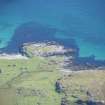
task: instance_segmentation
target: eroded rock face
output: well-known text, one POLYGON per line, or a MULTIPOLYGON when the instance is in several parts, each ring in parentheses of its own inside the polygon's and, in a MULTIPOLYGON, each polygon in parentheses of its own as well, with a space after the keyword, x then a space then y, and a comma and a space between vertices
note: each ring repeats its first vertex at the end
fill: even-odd
MULTIPOLYGON (((58 92, 59 93, 63 92, 64 88, 60 81, 58 80, 57 80, 55 85, 57 93, 58 92)), ((62 103, 62 105, 63 105, 63 104, 62 103)))

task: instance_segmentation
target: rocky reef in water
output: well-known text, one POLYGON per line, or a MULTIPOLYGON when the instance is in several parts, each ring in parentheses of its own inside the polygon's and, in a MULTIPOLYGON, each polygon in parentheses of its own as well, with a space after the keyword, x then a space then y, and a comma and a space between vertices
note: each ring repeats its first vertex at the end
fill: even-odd
POLYGON ((41 24, 41 23, 30 21, 32 22, 27 22, 22 24, 15 29, 14 34, 13 34, 11 39, 8 43, 8 45, 4 48, 0 49, 1 54, 2 52, 9 53, 19 53, 19 51, 21 47, 24 43, 37 42, 50 41, 48 42, 55 41, 61 44, 62 45, 69 47, 77 48, 77 46, 74 39, 65 40, 61 39, 58 39, 54 36, 57 32, 62 31, 58 29, 51 26, 41 24))
POLYGON ((8 45, 4 48, 0 49, 1 53, 3 52, 8 53, 19 53, 19 50, 23 43, 35 42, 47 40, 51 41, 55 39, 54 38, 53 36, 56 31, 56 29, 48 27, 49 26, 45 26, 39 23, 35 22, 26 22, 28 23, 24 23, 19 26, 15 29, 14 34, 13 34, 11 39, 8 43, 8 45))

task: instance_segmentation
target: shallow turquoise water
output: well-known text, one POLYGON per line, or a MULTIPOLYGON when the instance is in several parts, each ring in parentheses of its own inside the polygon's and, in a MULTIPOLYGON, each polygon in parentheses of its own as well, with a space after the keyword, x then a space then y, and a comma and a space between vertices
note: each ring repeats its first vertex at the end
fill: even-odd
POLYGON ((15 31, 21 24, 26 23, 32 21, 38 22, 44 25, 46 25, 52 27, 62 31, 57 32, 54 36, 55 38, 60 40, 60 39, 65 41, 67 39, 73 38, 75 39, 78 46, 79 46, 80 52, 80 56, 86 56, 95 55, 97 59, 105 59, 105 12, 105 1, 103 0, 80 0, 82 1, 76 0, 0 0, 0 43, 0 48, 2 48, 8 45, 9 42, 14 34, 15 31))

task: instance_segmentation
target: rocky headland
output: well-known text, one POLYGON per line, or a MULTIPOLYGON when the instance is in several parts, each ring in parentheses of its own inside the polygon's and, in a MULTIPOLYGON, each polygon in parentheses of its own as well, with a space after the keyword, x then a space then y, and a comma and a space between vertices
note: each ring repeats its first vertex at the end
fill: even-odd
POLYGON ((54 42, 41 42, 37 43, 34 42, 30 43, 24 43, 20 50, 20 53, 24 56, 31 57, 35 56, 46 57, 56 56, 56 57, 60 56, 64 57, 64 60, 62 61, 63 63, 62 62, 63 67, 62 71, 68 71, 72 70, 73 71, 88 70, 101 70, 105 69, 105 61, 100 60, 96 60, 94 56, 93 55, 88 57, 79 57, 79 50, 76 48, 66 48, 65 46, 58 44, 60 43, 54 42))

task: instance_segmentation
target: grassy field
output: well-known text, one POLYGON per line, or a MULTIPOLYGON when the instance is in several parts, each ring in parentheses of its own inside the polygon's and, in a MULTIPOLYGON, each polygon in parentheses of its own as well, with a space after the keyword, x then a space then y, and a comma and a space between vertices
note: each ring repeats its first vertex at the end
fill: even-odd
POLYGON ((13 102, 11 102, 11 105, 45 105, 59 105, 60 103, 61 96, 55 91, 55 82, 60 75, 57 69, 59 68, 58 65, 52 63, 54 63, 53 61, 51 64, 52 57, 51 59, 47 58, 46 59, 41 57, 33 57, 33 58, 26 60, 0 60, 0 71, 1 69, 0 78, 0 93, 1 91, 0 97, 5 98, 4 94, 6 97, 15 97, 15 101, 16 103, 14 104, 14 98, 13 100, 7 98, 7 101, 0 103, 0 105, 9 105, 8 102, 11 101, 13 101, 13 102), (8 91, 10 94, 12 95, 8 95, 8 91), (13 88, 13 92, 12 90, 13 88))
MULTIPOLYGON (((73 104, 73 105, 75 105, 75 104, 77 105, 76 103, 74 104, 74 101, 75 102, 78 100, 83 100, 81 101, 85 102, 89 100, 93 100, 94 102, 101 101, 105 101, 105 72, 104 70, 102 71, 87 71, 77 72, 69 74, 67 74, 61 77, 63 77, 60 81, 61 83, 64 87, 64 97, 66 97, 69 103, 71 103, 73 102, 73 104)), ((72 105, 72 104, 70 104, 71 105, 72 105)))
MULTIPOLYGON (((88 71, 76 72, 64 73, 59 70, 63 69, 60 64, 62 64, 64 60, 64 56, 55 56, 47 57, 33 56, 33 55, 28 59, 13 59, 15 60, 0 59, 0 105, 61 105, 62 101, 62 98, 65 102, 65 105, 78 105, 76 102, 81 99, 84 103, 85 102, 88 100, 92 99, 95 101, 101 101, 105 100, 105 71, 88 71), (61 92, 60 93, 56 91, 56 85, 55 85, 58 80, 59 80, 60 85, 63 87, 61 92)), ((86 105, 85 103, 83 104, 86 105)))

